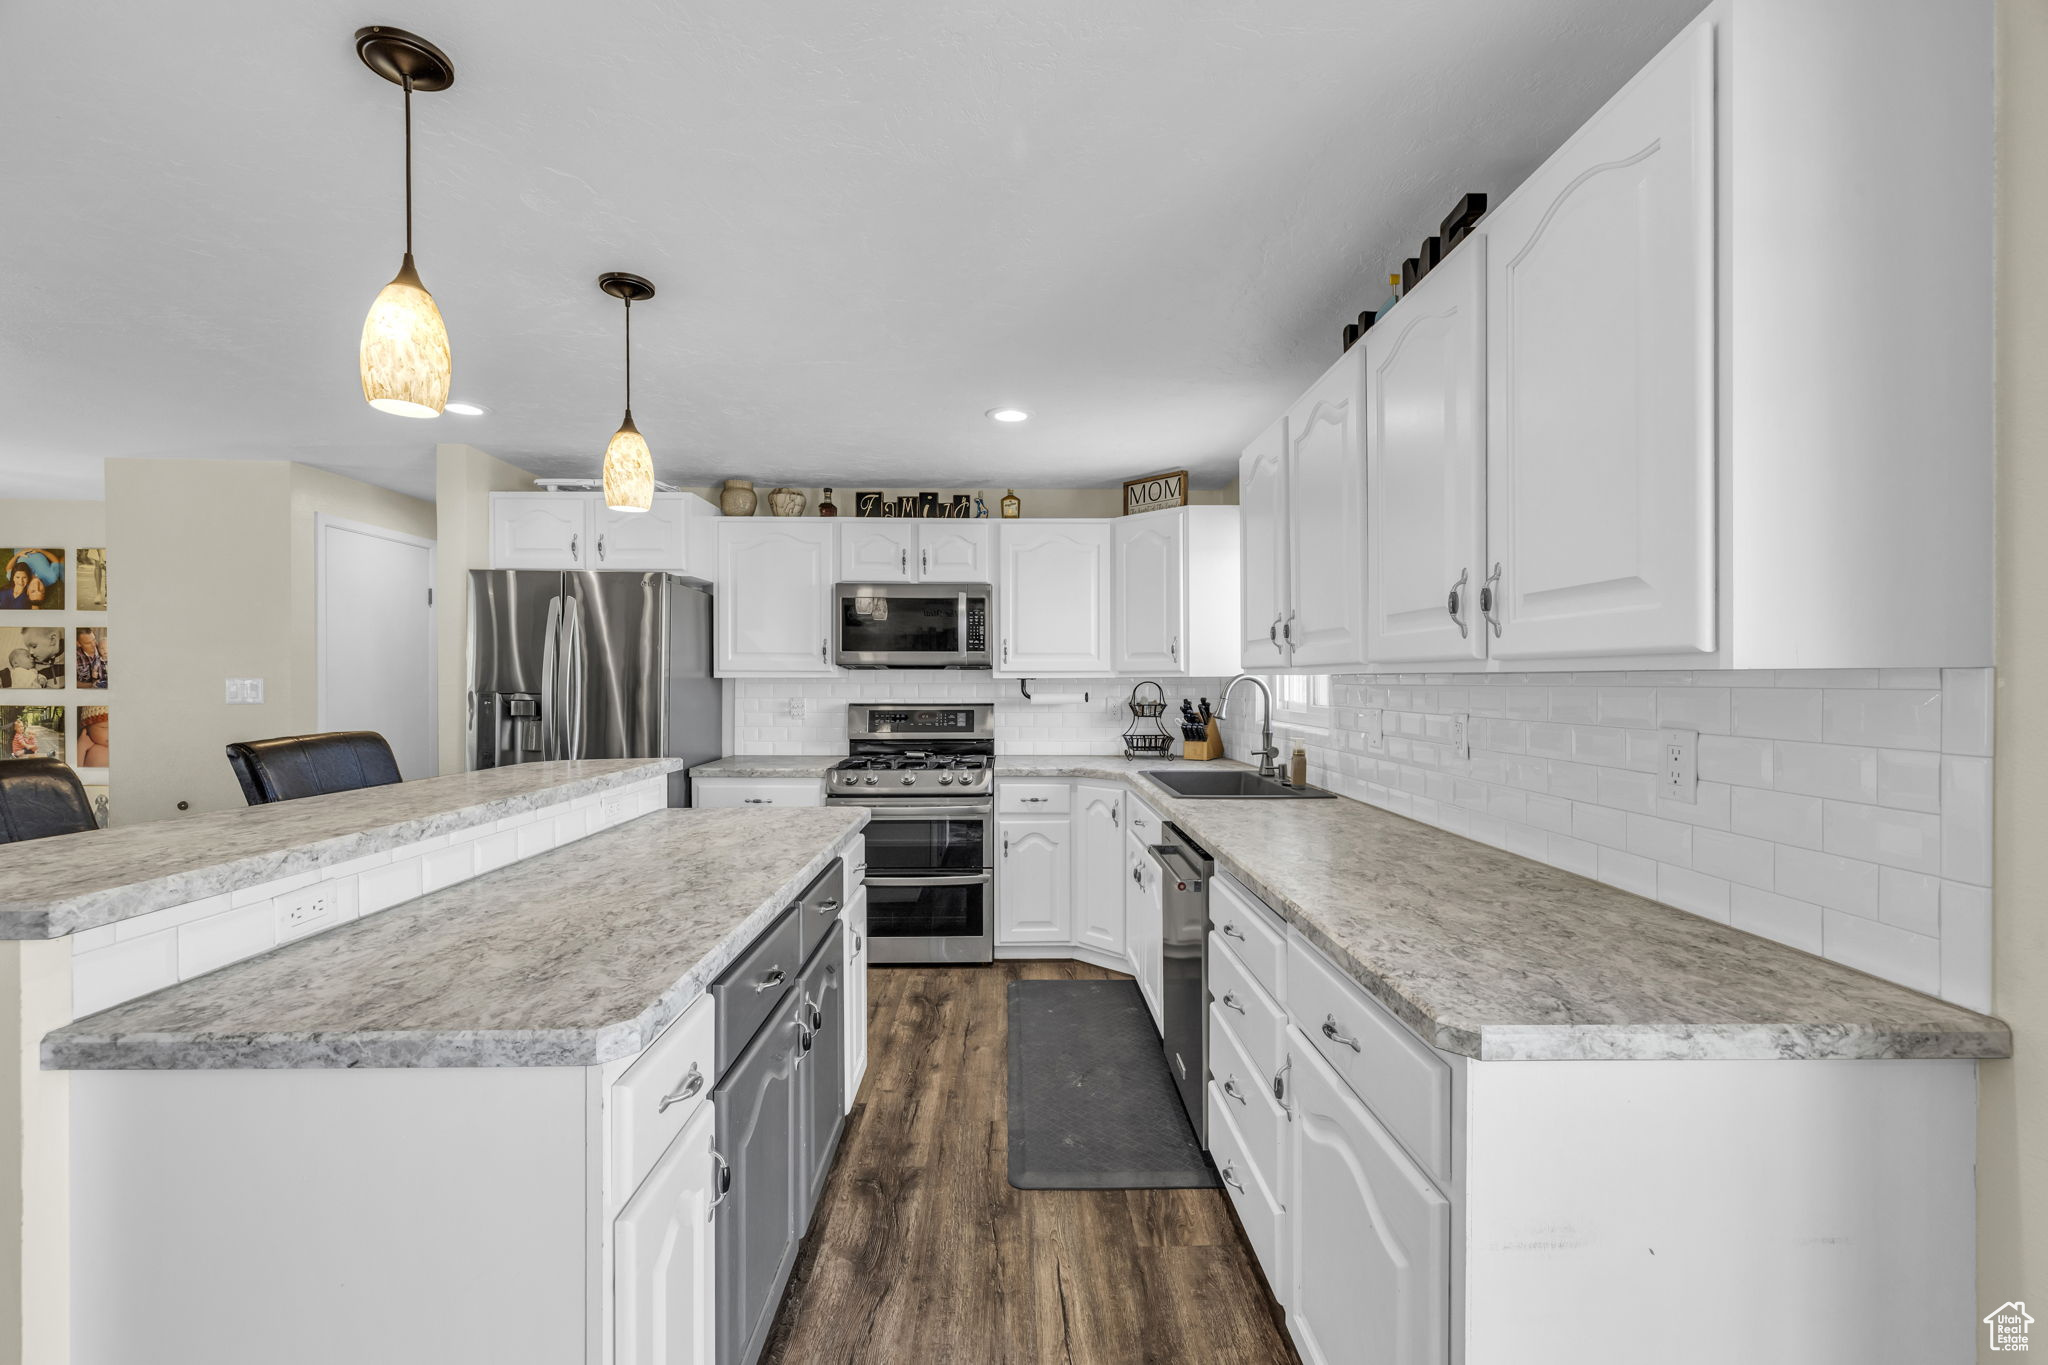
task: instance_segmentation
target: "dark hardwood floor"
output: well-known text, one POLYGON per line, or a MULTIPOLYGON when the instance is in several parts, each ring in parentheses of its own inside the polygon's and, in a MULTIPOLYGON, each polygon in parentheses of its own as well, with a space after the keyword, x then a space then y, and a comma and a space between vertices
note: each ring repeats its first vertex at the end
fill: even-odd
POLYGON ((1070 962, 1010 962, 987 967, 877 968, 870 973, 871 1056, 864 1086, 763 1356, 768 1365, 1210 1365, 1295 1365, 1279 1316, 1222 1190, 1021 1191, 1006 1181, 1006 985, 1017 978, 1109 978, 1116 974, 1070 962))

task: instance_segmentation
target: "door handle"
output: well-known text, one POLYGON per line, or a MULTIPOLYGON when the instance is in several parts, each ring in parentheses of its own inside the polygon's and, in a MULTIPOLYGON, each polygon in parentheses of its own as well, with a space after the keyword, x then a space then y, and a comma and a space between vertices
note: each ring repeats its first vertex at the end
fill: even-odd
POLYGON ((580 533, 572 533, 569 550, 572 561, 580 563, 580 533))
POLYGON ((706 1081, 699 1066, 693 1062, 689 1070, 676 1090, 662 1097, 657 1106, 657 1114, 662 1113, 674 1104, 679 1103, 692 1097, 701 1091, 706 1081))
POLYGON ((601 532, 597 537, 596 542, 596 546, 598 557, 602 563, 607 558, 605 536, 601 532))
POLYGON ((1236 1078, 1233 1076, 1224 1082, 1221 1088, 1225 1094, 1242 1105, 1246 1105, 1248 1101, 1238 1087, 1236 1078))
POLYGON ((1356 1037, 1343 1034, 1336 1022, 1333 1015, 1329 1015, 1319 1029, 1325 1037, 1335 1042, 1348 1046, 1355 1052, 1363 1052, 1356 1037))
POLYGON ((864 937, 859 929, 853 930, 853 944, 852 955, 858 957, 864 947, 864 937))
POLYGON ((816 1002, 807 993, 804 998, 804 1003, 809 1012, 811 1020, 810 1028, 814 1036, 824 1029, 824 1015, 816 1002))
POLYGON ((1286 1103, 1287 1078, 1292 1064, 1290 1056, 1281 1069, 1273 1077, 1271 1083, 1272 1093, 1284 1112, 1291 1114, 1291 1109, 1286 1103))
POLYGON ((1447 607, 1450 616, 1459 628, 1461 639, 1469 637, 1469 626, 1463 611, 1464 599, 1463 591, 1469 581, 1469 567, 1461 567, 1460 577, 1452 586, 1449 593, 1447 607))
POLYGON ((899 550, 899 572, 907 576, 908 572, 908 552, 907 547, 899 550))
POLYGON ((821 661, 829 661, 829 637, 821 641, 821 648, 820 653, 821 661))
POLYGON ((1248 1013, 1234 992, 1229 992, 1219 998, 1219 1003, 1242 1014, 1248 1013))
POLYGON ((772 969, 756 982, 753 987, 757 994, 781 985, 787 978, 783 969, 777 967, 772 969))
POLYGON ((929 574, 929 555, 928 550, 921 552, 921 574, 929 574))
POLYGON ((732 1180, 730 1165, 717 1150, 713 1148, 711 1155, 716 1165, 716 1173, 713 1182, 716 1192, 707 1209, 707 1221, 714 1216, 716 1208, 723 1203, 731 1188, 732 1180))
POLYGON ((828 898, 814 907, 817 912, 823 914, 829 914, 837 910, 842 902, 836 898, 828 898))
POLYGON ((773 804, 772 799, 768 798, 743 798, 743 803, 750 804, 773 804))
POLYGON ((1245 1192, 1245 1188, 1235 1176, 1234 1171, 1234 1163, 1224 1165, 1219 1171, 1219 1177, 1227 1184, 1241 1194, 1245 1192))
POLYGON ((1277 652, 1285 652, 1278 638, 1278 633, 1281 620, 1280 615, 1276 613, 1274 620, 1269 626, 1269 638, 1277 652))
POLYGON ((563 756, 557 752, 562 712, 559 692, 560 636, 562 598, 557 596, 550 599, 545 620, 541 688, 541 723, 542 755, 544 759, 552 760, 563 756))
POLYGON ((1234 922, 1227 922, 1221 927, 1220 932, 1227 937, 1235 938, 1241 941, 1246 941, 1246 936, 1237 927, 1234 922))
POLYGON ((1502 573, 1502 565, 1497 561, 1481 590, 1480 605, 1481 612, 1496 638, 1500 637, 1502 629, 1499 613, 1499 585, 1502 573))

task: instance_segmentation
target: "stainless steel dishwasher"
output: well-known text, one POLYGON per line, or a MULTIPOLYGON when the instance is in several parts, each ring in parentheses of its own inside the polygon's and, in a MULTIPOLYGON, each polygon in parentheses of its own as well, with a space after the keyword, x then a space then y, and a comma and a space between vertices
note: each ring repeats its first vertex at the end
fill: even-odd
POLYGON ((1206 1149, 1206 1031, 1208 1004, 1206 980, 1206 941, 1208 930, 1208 886, 1215 869, 1212 857, 1173 824, 1163 824, 1161 842, 1147 849, 1162 873, 1161 992, 1164 1056, 1201 1145, 1206 1149))

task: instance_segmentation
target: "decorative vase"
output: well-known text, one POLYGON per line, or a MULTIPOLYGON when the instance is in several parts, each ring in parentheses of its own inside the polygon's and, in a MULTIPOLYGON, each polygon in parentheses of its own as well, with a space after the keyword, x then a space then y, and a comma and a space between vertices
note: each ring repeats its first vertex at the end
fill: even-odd
POLYGON ((751 480, 729 479, 724 482, 720 496, 721 509, 725 516, 748 517, 754 515, 759 500, 751 480))
POLYGON ((803 492, 785 487, 779 487, 769 491, 768 500, 771 514, 778 517, 800 517, 806 508, 807 497, 803 492))

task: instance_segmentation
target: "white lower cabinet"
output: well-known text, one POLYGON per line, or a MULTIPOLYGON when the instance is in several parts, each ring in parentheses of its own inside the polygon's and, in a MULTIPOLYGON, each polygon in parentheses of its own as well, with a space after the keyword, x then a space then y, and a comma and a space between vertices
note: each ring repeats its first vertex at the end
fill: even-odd
POLYGON ((849 864, 847 869, 848 903, 844 915, 843 949, 846 962, 844 1012, 846 1039, 844 1062, 846 1075, 845 1092, 847 1111, 851 1112, 868 1064, 869 1040, 867 924, 868 920, 868 895, 865 884, 865 866, 856 867, 849 864))
POLYGON ((719 1196, 721 1166, 713 1151, 714 1112, 704 1103, 659 1161, 614 1224, 614 1365, 711 1365, 715 1348, 714 1204, 719 1196))
POLYGON ((1142 838, 1134 831, 1127 835, 1125 847, 1125 914, 1128 953, 1133 972, 1156 1025, 1163 1027, 1161 954, 1163 923, 1163 907, 1158 868, 1142 838))
POLYGON ((1072 919, 1075 944, 1120 959, 1126 954, 1125 901, 1120 873, 1124 849, 1122 788, 1105 783, 1076 783, 1071 808, 1072 844, 1072 919))
POLYGON ((692 779, 693 805, 700 808, 777 805, 792 806, 820 806, 824 804, 825 790, 822 778, 729 778, 709 777, 692 779))
POLYGON ((1070 825, 1066 815, 1023 817, 1003 817, 1000 821, 1000 848, 996 877, 998 946, 1071 943, 1073 939, 1070 825))

